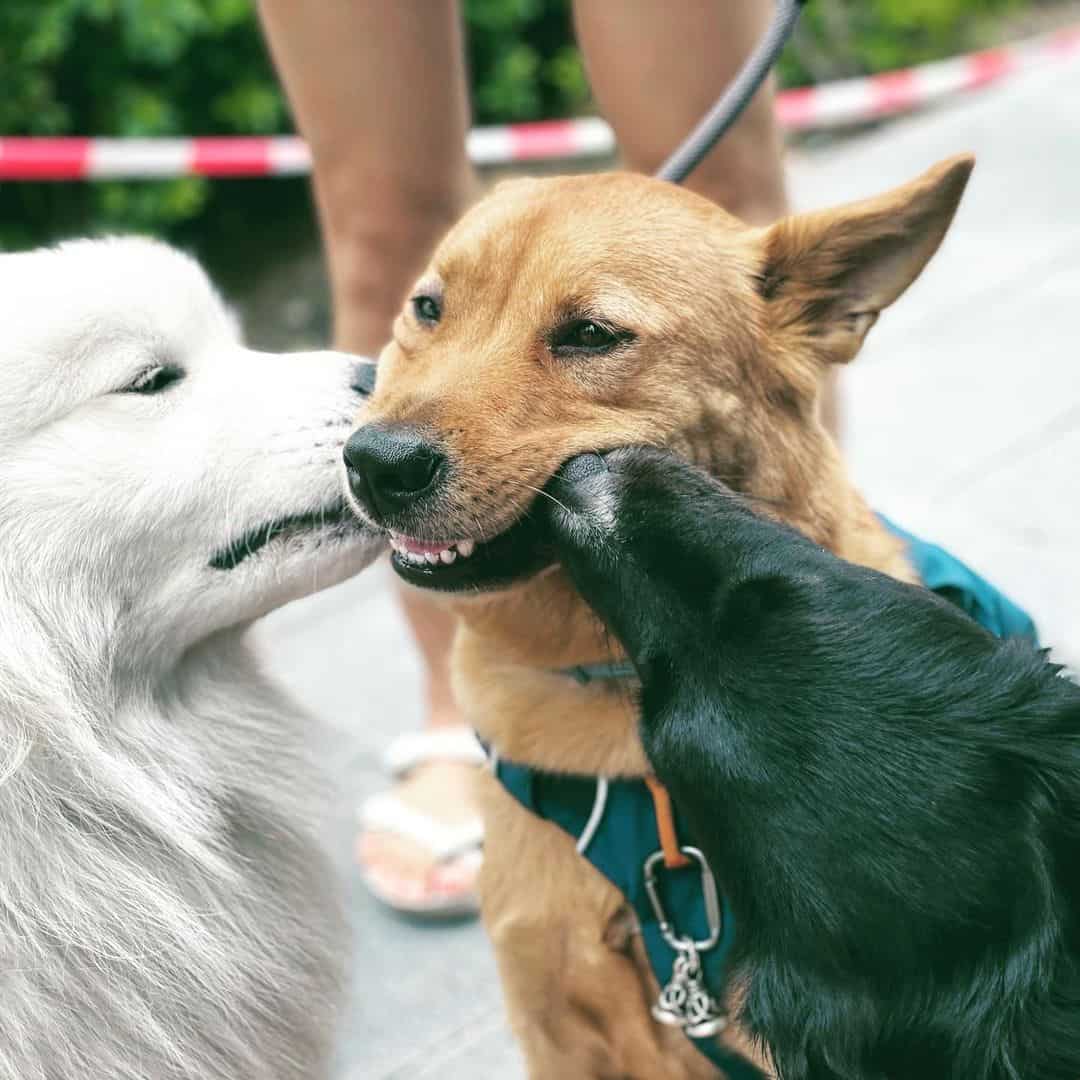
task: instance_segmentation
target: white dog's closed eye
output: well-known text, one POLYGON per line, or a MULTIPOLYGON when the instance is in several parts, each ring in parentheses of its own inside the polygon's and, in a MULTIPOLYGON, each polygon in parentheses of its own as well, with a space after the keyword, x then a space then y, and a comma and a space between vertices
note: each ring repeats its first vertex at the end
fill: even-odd
POLYGON ((163 363, 150 366, 139 371, 129 383, 120 388, 121 392, 142 394, 147 395, 160 393, 179 382, 185 377, 185 370, 177 364, 169 363, 163 363))

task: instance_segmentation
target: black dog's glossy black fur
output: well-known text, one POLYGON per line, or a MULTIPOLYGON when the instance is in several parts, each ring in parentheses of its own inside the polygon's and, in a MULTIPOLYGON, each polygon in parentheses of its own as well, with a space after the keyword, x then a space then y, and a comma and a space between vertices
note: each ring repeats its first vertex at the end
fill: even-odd
POLYGON ((736 946, 732 971, 749 979, 743 1021, 767 1044, 783 1080, 1080 1080, 1080 690, 1026 642, 1000 642, 951 605, 926 591, 845 563, 789 529, 766 519, 706 475, 656 451, 628 449, 571 461, 552 484, 549 521, 563 562, 581 593, 625 646, 642 679, 641 728, 647 753, 705 851, 735 914, 736 946))

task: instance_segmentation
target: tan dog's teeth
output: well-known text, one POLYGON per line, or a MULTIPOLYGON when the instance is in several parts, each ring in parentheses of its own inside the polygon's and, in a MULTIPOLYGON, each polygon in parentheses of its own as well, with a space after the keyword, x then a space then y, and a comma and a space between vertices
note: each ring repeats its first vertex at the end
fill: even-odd
POLYGON ((475 552, 476 542, 472 540, 456 541, 443 548, 433 551, 414 551, 406 538, 390 533, 389 542, 392 548, 403 561, 414 566, 427 566, 452 565, 459 557, 466 558, 475 552))

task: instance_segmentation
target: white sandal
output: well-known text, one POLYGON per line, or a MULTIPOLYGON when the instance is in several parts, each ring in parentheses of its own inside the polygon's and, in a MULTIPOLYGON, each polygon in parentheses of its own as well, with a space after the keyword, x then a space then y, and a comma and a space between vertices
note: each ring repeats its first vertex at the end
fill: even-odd
POLYGON ((401 778, 417 766, 437 761, 481 765, 485 763, 486 756, 472 729, 464 725, 455 725, 427 731, 405 733, 392 740, 383 753, 383 766, 394 778, 401 778))
MULTIPOLYGON (((362 830, 400 836, 431 853, 433 864, 456 862, 473 871, 478 870, 482 859, 483 825, 479 817, 455 824, 447 824, 407 804, 392 790, 369 797, 358 810, 358 818, 362 830)), ((401 779, 418 766, 439 761, 480 765, 486 758, 471 729, 462 726, 403 735, 394 740, 384 753, 384 765, 395 778, 401 779)), ((400 912, 431 917, 460 917, 478 913, 478 900, 474 890, 455 896, 438 896, 408 901, 389 891, 360 858, 361 877, 366 887, 379 901, 400 912)))

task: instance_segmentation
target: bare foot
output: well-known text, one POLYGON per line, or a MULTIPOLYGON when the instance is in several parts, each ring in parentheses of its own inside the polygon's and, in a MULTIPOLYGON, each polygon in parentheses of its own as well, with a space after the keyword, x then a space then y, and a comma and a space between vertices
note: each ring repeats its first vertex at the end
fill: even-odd
MULTIPOLYGON (((435 844, 425 844, 419 838, 368 827, 357 838, 356 852, 371 888, 387 903, 405 910, 418 909, 438 912, 441 907, 457 909, 473 907, 480 860, 477 847, 447 858, 440 858, 435 844)), ((429 819, 435 826, 464 833, 478 818, 474 787, 477 766, 448 761, 433 761, 416 767, 393 788, 393 794, 402 806, 429 819)))

